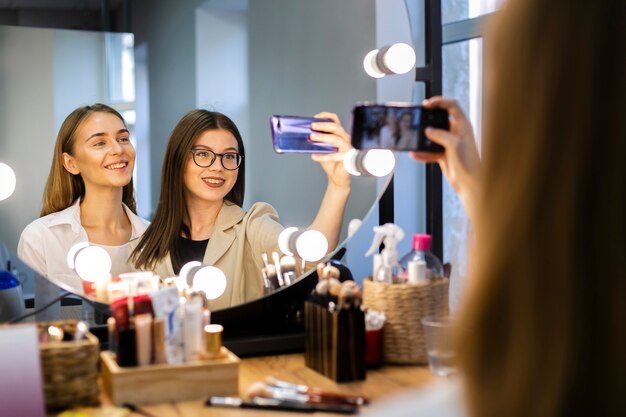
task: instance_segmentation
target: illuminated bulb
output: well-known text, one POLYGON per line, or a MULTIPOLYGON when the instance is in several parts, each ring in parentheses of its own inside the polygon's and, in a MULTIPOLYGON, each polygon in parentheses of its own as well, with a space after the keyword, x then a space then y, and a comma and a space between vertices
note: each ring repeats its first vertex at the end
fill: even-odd
POLYGON ((381 78, 385 76, 385 73, 380 71, 379 67, 376 63, 376 58, 380 49, 376 49, 367 53, 364 59, 363 64, 364 69, 366 73, 370 76, 374 78, 381 78))
POLYGON ((4 200, 11 196, 15 189, 16 183, 16 177, 14 172, 12 168, 4 163, 0 163, 0 201, 4 200))
POLYGON ((190 261, 181 267, 179 274, 179 280, 177 280, 177 286, 182 285, 183 288, 189 288, 189 284, 188 275, 192 268, 199 267, 203 264, 198 261, 190 261))
POLYGON ((394 74, 403 74, 408 72, 414 68, 416 59, 415 53, 412 47, 405 43, 397 43, 390 46, 383 55, 382 59, 385 67, 394 74))
POLYGON ((74 268, 79 277, 85 281, 94 282, 100 279, 105 279, 110 273, 112 262, 110 256, 106 250, 98 246, 89 246, 78 251, 75 257, 74 268))
POLYGON ((325 236, 320 232, 316 230, 305 230, 296 240, 295 245, 298 255, 304 260, 310 262, 315 262, 320 260, 326 255, 328 248, 328 242, 325 236))
POLYGON ((405 43, 397 43, 392 45, 370 51, 364 58, 363 65, 365 72, 372 77, 377 78, 383 77, 387 74, 403 74, 409 72, 415 67, 416 57, 415 53, 412 47, 405 43))
POLYGON ((356 169, 356 165, 355 163, 356 159, 361 151, 353 148, 347 151, 344 156, 344 162, 343 160, 345 170, 351 175, 355 176, 359 176, 362 174, 356 169))
POLYGON ((75 259, 78 252, 83 249, 89 247, 89 243, 87 242, 79 242, 72 246, 68 252, 67 257, 67 264, 70 269, 74 269, 75 267, 75 259))
POLYGON ((355 176, 363 175, 380 177, 385 176, 392 172, 395 166, 395 158, 392 151, 385 149, 373 149, 365 151, 361 150, 351 149, 344 155, 344 166, 347 172, 355 176))
POLYGON ((202 291, 208 300, 214 300, 221 296, 225 291, 227 283, 225 275, 219 268, 211 266, 206 266, 202 267, 195 267, 190 271, 193 278, 193 283, 192 287, 194 291, 202 291))
POLYGON ((375 149, 367 151, 363 159, 363 166, 367 172, 374 176, 379 177, 385 176, 392 172, 395 166, 395 158, 392 151, 385 149, 375 149))
POLYGON ((295 227, 288 227, 282 231, 279 235, 278 240, 278 245, 280 250, 286 255, 290 256, 294 256, 293 250, 290 248, 291 244, 292 237, 299 229, 295 227))

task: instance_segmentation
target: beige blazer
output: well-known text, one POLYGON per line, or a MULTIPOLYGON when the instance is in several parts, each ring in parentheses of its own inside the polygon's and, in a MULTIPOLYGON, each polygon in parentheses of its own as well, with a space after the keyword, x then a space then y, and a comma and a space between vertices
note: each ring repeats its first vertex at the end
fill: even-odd
MULTIPOLYGON (((223 295, 210 303, 210 308, 214 310, 228 307, 258 298, 263 295, 263 279, 261 271, 263 265, 261 253, 266 252, 279 251, 278 244, 278 236, 284 227, 278 222, 278 215, 274 208, 266 203, 256 203, 246 212, 238 206, 225 202, 217 216, 212 235, 208 243, 202 264, 215 266, 222 270, 226 276, 227 286, 223 295)), ((154 272, 164 278, 175 275, 173 269, 170 254, 158 262, 154 272)))

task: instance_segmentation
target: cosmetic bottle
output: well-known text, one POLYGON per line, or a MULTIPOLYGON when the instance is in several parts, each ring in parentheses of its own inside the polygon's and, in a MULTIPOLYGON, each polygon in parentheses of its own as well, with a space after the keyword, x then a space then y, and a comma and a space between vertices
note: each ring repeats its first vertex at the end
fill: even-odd
POLYGON ((400 259, 400 264, 403 269, 402 276, 410 283, 420 283, 430 279, 441 278, 444 276, 442 262, 430 251, 431 241, 431 236, 427 234, 414 234, 413 239, 413 249, 400 259))
POLYGON ((372 275, 373 280, 377 282, 385 282, 390 284, 396 282, 398 274, 402 272, 402 268, 398 260, 397 245, 399 241, 403 239, 404 233, 400 227, 392 223, 388 223, 381 226, 375 226, 373 230, 375 234, 372 244, 366 254, 366 256, 373 255, 377 251, 381 244, 384 244, 384 248, 381 253, 381 258, 374 257, 374 268, 372 275))

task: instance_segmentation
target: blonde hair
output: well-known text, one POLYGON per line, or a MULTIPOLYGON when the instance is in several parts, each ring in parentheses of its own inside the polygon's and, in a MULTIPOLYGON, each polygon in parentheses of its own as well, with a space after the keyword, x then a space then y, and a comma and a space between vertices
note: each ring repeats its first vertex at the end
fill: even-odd
MULTIPOLYGON (((66 170, 63 164, 63 153, 73 154, 73 146, 75 142, 75 134, 82 122, 90 115, 95 112, 101 112, 113 114, 125 124, 124 119, 116 110, 106 105, 98 103, 93 105, 81 107, 76 109, 66 117, 59 130, 55 146, 51 168, 44 191, 42 208, 40 214, 42 216, 60 211, 72 205, 78 198, 82 199, 85 194, 84 182, 80 175, 73 175, 66 170)), ((134 197, 133 180, 123 188, 123 202, 136 214, 136 205, 134 197)))
POLYGON ((623 257, 626 252, 626 117, 626 2, 619 0, 588 2, 525 0, 507 0, 490 33, 491 87, 487 104, 487 127, 484 140, 484 185, 476 227, 476 260, 470 279, 474 281, 462 317, 459 351, 466 382, 467 399, 472 417, 504 417, 594 415, 623 415, 626 405, 623 384, 626 379, 626 307, 623 257))

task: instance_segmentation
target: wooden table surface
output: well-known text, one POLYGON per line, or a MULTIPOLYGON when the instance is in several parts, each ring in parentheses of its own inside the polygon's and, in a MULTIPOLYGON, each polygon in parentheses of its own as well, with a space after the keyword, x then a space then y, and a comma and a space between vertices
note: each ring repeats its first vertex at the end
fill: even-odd
MULTIPOLYGON (((239 379, 239 390, 240 396, 245 396, 248 387, 255 382, 264 380, 268 375, 286 381, 314 386, 330 391, 363 395, 369 397, 374 401, 379 398, 413 387, 423 386, 434 378, 429 372, 428 367, 416 366, 387 366, 374 370, 368 370, 366 381, 339 384, 310 369, 305 366, 303 354, 291 354, 242 359, 240 364, 239 379)), ((204 401, 188 401, 144 406, 140 408, 155 417, 178 417, 187 416, 210 417, 215 416, 228 417, 275 416, 277 412, 273 411, 204 406, 204 401)), ((281 412, 277 415, 286 417, 293 416, 302 416, 303 413, 281 412)), ((103 405, 111 404, 107 397, 102 397, 103 405)), ((314 415, 326 416, 339 415, 327 413, 315 413, 314 415)), ((132 413, 133 417, 145 416, 145 414, 132 413)))

